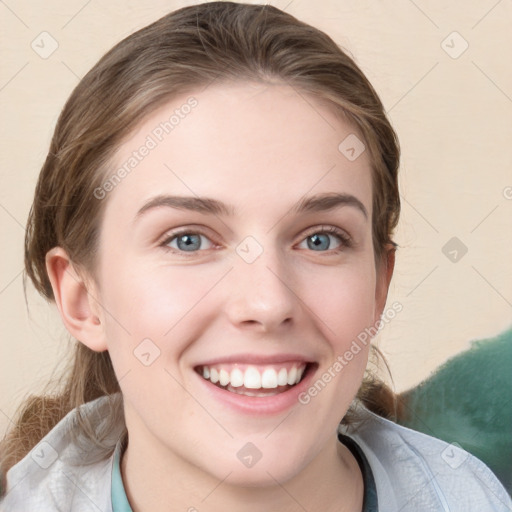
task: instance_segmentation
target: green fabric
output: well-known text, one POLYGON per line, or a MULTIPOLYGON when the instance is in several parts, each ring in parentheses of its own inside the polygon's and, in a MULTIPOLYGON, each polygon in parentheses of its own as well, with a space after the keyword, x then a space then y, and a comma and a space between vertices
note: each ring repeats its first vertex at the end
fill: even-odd
POLYGON ((489 466, 509 492, 512 493, 512 327, 495 338, 473 342, 470 349, 447 361, 429 378, 416 387, 401 395, 404 411, 398 422, 407 427, 452 443, 457 443, 489 466))

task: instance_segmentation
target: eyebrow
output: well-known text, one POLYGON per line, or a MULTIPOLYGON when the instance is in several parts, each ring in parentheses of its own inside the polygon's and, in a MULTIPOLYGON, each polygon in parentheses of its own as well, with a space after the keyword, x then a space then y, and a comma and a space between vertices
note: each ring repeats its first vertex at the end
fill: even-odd
POLYGON ((367 220, 368 218, 368 213, 366 208, 362 202, 358 198, 353 195, 344 193, 326 193, 304 198, 291 210, 295 213, 318 212, 331 210, 343 206, 349 206, 354 207, 362 213, 367 220))
MULTIPOLYGON (((168 207, 182 210, 193 211, 205 214, 211 214, 221 216, 232 217, 236 214, 234 207, 217 200, 205 197, 158 195, 146 202, 138 211, 136 215, 136 219, 140 217, 149 210, 162 207, 168 207)), ((351 194, 339 193, 325 193, 307 197, 305 197, 301 200, 292 208, 291 212, 296 214, 327 211, 344 206, 350 206, 359 210, 368 220, 368 213, 366 208, 360 200, 351 194)))

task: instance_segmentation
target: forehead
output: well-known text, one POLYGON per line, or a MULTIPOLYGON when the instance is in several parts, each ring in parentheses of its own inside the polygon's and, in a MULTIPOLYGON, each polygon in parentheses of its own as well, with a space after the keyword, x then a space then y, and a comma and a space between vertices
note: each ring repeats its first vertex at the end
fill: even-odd
POLYGON ((354 125, 342 119, 328 104, 286 85, 251 83, 214 84, 179 96, 149 115, 124 142, 116 153, 110 175, 124 168, 123 177, 108 196, 109 204, 127 211, 158 193, 210 196, 246 210, 266 204, 270 209, 279 203, 296 203, 303 195, 334 191, 354 194, 371 210, 371 175, 369 158, 360 134, 354 125))

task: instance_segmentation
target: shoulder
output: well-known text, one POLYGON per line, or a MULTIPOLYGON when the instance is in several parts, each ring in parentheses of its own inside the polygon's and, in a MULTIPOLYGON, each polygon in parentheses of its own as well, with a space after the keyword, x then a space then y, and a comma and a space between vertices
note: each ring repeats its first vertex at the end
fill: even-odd
POLYGON ((111 499, 111 479, 113 452, 124 428, 124 422, 117 422, 113 432, 102 432, 113 408, 119 408, 120 396, 112 395, 112 397, 101 397, 69 412, 27 455, 7 472, 7 484, 6 495, 0 503, 0 511, 5 512, 26 512, 26 510, 37 510, 41 512, 67 510, 101 510, 107 512, 112 510, 111 499), (99 434, 110 434, 105 437, 98 436, 98 442, 94 443, 80 436, 77 420, 79 411, 85 419, 93 420, 99 434))
POLYGON ((402 510, 465 512, 512 511, 512 501, 504 488, 491 471, 485 464, 455 444, 450 444, 427 435, 412 430, 375 415, 361 406, 358 410, 359 421, 351 427, 340 426, 340 431, 354 439, 363 451, 367 458, 375 478, 380 512, 402 510))

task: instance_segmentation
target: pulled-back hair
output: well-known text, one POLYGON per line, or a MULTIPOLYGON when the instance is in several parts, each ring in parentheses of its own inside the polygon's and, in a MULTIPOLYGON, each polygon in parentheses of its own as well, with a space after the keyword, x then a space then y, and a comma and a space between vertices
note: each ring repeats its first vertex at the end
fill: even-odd
MULTIPOLYGON (((50 249, 59 246, 66 250, 74 264, 94 274, 98 250, 98 235, 107 199, 101 201, 94 192, 113 172, 112 163, 114 153, 146 116, 178 95, 207 86, 214 81, 250 81, 288 85, 325 103, 354 126, 363 137, 371 162, 373 197, 372 236, 377 266, 390 246, 395 247, 392 236, 399 218, 400 204, 397 179, 399 151, 397 138, 374 89, 353 60, 325 33, 270 5, 256 5, 228 2, 213 2, 180 8, 124 39, 102 57, 75 88, 60 114, 45 162, 41 170, 28 220, 25 244, 25 263, 26 273, 38 291, 50 301, 55 301, 45 264, 45 256, 50 249)), ((95 352, 76 340, 74 353, 69 366, 58 383, 58 392, 29 397, 19 408, 15 424, 0 445, 0 468, 3 474, 26 454, 72 409, 101 396, 119 393, 120 389, 108 352, 95 352)), ((393 393, 371 372, 367 372, 358 396, 369 409, 389 417, 393 412, 393 393)), ((80 431, 93 439, 95 427, 79 417, 80 431)), ((117 414, 112 414, 112 422, 119 419, 117 414)))

